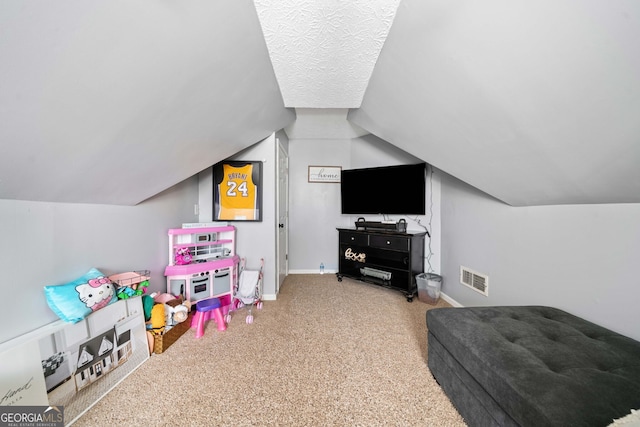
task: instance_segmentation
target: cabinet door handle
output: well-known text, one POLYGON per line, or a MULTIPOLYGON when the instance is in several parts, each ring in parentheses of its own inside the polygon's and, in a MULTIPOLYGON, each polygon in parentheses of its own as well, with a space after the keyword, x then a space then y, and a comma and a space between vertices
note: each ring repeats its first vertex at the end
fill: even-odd
POLYGON ((351 239, 353 242, 355 239, 355 237, 352 236, 351 239))
POLYGON ((386 244, 389 245, 392 243, 389 241, 387 241, 386 244))

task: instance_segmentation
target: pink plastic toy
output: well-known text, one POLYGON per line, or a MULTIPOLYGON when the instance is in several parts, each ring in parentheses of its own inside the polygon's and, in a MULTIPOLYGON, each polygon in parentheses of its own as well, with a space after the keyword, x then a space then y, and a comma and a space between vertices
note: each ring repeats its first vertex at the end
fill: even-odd
POLYGON ((191 321, 191 328, 196 328, 196 333, 195 337, 198 338, 202 337, 204 333, 204 326, 207 321, 213 318, 217 324, 217 328, 220 332, 226 330, 226 326, 221 308, 222 304, 218 298, 211 298, 196 302, 196 312, 191 321))
POLYGON ((176 251, 175 256, 175 264, 178 265, 186 265, 190 264, 192 260, 192 256, 188 248, 181 248, 176 251))

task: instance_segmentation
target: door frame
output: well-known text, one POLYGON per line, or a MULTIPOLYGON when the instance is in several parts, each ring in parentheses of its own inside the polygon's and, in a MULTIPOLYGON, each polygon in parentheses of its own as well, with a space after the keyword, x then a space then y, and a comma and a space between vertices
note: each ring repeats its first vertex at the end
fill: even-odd
POLYGON ((281 143, 279 138, 276 137, 276 144, 277 148, 276 153, 276 218, 277 222, 276 227, 276 287, 275 291, 276 297, 279 292, 280 287, 288 273, 288 244, 289 240, 288 223, 289 206, 288 175, 288 163, 289 161, 288 154, 281 143))

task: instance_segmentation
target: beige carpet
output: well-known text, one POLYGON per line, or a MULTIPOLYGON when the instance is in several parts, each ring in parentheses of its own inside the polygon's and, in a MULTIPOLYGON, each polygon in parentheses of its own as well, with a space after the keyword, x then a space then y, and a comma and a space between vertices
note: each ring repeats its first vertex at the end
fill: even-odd
MULTIPOLYGON (((73 426, 267 426, 465 426, 464 422, 433 378, 426 364, 426 311, 434 306, 415 300, 411 304, 398 292, 346 279, 339 283, 333 274, 321 275, 290 275, 285 281, 276 301, 266 301, 262 310, 254 310, 254 324, 245 324, 245 309, 235 312, 226 332, 217 331, 213 322, 209 323, 202 339, 195 339, 193 330, 188 331, 162 354, 155 354, 78 420, 73 426)), ((438 306, 448 306, 440 299, 438 306)))

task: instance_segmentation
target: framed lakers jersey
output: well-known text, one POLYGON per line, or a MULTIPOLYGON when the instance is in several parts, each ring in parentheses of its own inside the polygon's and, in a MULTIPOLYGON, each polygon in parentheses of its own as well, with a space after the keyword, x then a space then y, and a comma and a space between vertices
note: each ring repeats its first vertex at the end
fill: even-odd
POLYGON ((213 166, 213 181, 214 220, 225 221, 261 221, 262 187, 262 162, 256 161, 224 161, 213 166))

